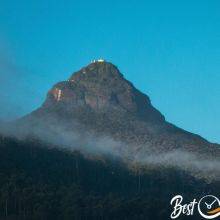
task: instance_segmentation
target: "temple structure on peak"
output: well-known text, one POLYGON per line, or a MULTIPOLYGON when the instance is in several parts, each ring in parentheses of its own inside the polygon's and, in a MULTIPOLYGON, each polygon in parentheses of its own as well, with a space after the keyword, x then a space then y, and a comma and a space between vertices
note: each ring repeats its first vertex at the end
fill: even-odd
POLYGON ((105 60, 100 58, 101 59, 96 60, 92 60, 91 63, 94 63, 99 62, 100 63, 105 62, 105 60))

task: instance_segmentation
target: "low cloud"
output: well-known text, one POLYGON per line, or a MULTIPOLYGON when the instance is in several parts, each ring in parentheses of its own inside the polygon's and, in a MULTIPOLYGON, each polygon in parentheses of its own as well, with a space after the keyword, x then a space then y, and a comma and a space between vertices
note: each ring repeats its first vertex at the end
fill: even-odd
POLYGON ((123 162, 139 164, 140 167, 149 167, 158 169, 163 168, 176 168, 180 170, 185 171, 195 177, 204 179, 211 182, 214 179, 220 180, 220 161, 201 157, 195 153, 190 152, 183 150, 171 150, 167 152, 154 153, 146 146, 141 146, 141 148, 145 150, 145 153, 130 153, 130 149, 135 148, 135 146, 130 146, 122 142, 114 140, 111 136, 99 136, 95 133, 82 128, 78 123, 71 122, 71 129, 69 129, 69 124, 56 121, 53 117, 46 120, 38 121, 34 126, 27 123, 17 126, 10 126, 10 128, 4 127, 1 131, 6 135, 15 137, 23 140, 30 136, 31 134, 45 142, 51 144, 56 147, 71 151, 79 151, 87 155, 94 155, 92 156, 102 155, 114 157, 122 159, 123 162))
POLYGON ((155 167, 159 168, 163 167, 168 168, 176 168, 180 170, 185 171, 198 178, 204 178, 211 181, 211 180, 216 179, 220 180, 220 161, 216 159, 216 160, 204 158, 204 156, 202 157, 195 153, 186 151, 187 150, 171 150, 167 152, 163 152, 156 154, 147 154, 144 156, 140 155, 136 155, 135 160, 137 162, 142 166, 146 165, 155 167))

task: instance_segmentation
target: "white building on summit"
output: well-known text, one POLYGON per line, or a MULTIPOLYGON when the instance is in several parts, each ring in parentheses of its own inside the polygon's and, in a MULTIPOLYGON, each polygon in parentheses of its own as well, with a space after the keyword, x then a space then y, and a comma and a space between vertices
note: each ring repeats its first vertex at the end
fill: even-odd
POLYGON ((97 62, 101 63, 106 61, 103 59, 97 59, 99 60, 95 60, 91 61, 91 63, 95 63, 97 62))

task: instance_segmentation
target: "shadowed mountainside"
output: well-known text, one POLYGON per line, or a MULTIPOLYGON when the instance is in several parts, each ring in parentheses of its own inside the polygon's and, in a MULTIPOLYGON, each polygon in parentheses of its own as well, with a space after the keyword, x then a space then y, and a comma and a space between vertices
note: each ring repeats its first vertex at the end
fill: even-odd
MULTIPOLYGON (((48 92, 46 100, 40 108, 20 120, 21 124, 31 125, 32 131, 39 126, 45 127, 46 130, 52 130, 57 127, 62 126, 62 130, 70 132, 74 130, 91 132, 98 136, 109 136, 117 141, 122 142, 126 145, 123 149, 123 153, 129 157, 136 157, 147 154, 151 152, 159 153, 174 150, 186 150, 205 158, 215 158, 220 155, 220 151, 218 146, 210 143, 201 137, 183 130, 167 122, 162 114, 152 106, 149 97, 138 90, 131 83, 125 79, 116 66, 107 62, 96 62, 88 65, 72 75, 68 80, 58 83, 48 92)), ((121 149, 113 149, 117 151, 121 151, 121 149)))

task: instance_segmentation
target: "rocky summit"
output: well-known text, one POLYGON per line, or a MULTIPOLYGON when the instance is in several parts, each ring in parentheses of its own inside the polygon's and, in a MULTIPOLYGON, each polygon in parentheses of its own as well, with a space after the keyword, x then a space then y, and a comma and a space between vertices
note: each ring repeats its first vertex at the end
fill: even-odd
POLYGON ((125 79, 116 66, 107 62, 94 62, 75 73, 66 81, 57 84, 49 91, 47 99, 44 104, 44 107, 54 107, 54 105, 61 105, 70 106, 73 108, 85 107, 97 113, 115 111, 119 111, 132 114, 139 118, 145 119, 145 120, 157 123, 158 122, 164 121, 164 117, 154 108, 152 106, 148 97, 136 89, 130 82, 125 79))

